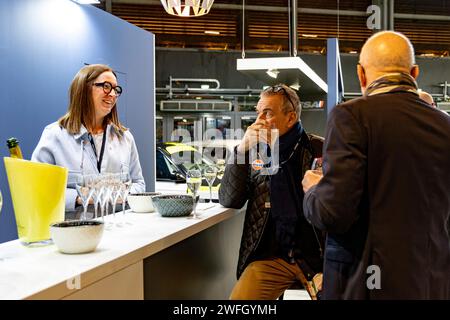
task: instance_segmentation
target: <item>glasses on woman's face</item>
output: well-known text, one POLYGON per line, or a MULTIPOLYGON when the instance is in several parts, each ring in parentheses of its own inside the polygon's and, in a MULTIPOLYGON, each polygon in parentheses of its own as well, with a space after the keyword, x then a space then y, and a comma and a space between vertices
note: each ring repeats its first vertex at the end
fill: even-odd
POLYGON ((270 87, 263 91, 268 92, 270 92, 277 93, 281 91, 283 94, 288 100, 292 106, 293 107, 293 111, 295 111, 295 106, 289 95, 289 94, 286 90, 282 85, 276 85, 270 87))
POLYGON ((110 94, 112 90, 114 90, 117 97, 119 97, 122 93, 122 87, 118 86, 113 87, 113 86, 110 82, 104 81, 106 82, 96 83, 92 84, 97 87, 102 87, 105 94, 110 94))

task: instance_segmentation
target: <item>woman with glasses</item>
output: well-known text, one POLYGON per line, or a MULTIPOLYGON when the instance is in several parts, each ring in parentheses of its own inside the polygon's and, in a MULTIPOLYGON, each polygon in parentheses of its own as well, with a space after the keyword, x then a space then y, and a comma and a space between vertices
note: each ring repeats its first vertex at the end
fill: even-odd
POLYGON ((32 161, 54 164, 68 168, 69 176, 66 194, 66 211, 74 211, 77 206, 81 204, 75 186, 77 179, 80 175, 97 174, 102 172, 129 173, 132 180, 131 192, 145 192, 145 185, 137 149, 133 136, 119 121, 117 109, 117 100, 122 92, 122 88, 118 85, 115 73, 109 66, 100 64, 83 66, 75 76, 69 90, 69 104, 67 113, 58 120, 45 128, 38 144, 32 155, 32 161))

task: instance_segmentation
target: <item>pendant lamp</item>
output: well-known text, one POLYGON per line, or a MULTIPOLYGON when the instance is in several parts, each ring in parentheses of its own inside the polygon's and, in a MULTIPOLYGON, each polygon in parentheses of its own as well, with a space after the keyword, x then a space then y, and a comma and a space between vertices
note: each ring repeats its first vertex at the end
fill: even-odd
POLYGON ((212 4, 213 4, 214 0, 160 0, 163 6, 167 13, 178 16, 182 17, 186 17, 201 16, 207 14, 211 8, 212 4))

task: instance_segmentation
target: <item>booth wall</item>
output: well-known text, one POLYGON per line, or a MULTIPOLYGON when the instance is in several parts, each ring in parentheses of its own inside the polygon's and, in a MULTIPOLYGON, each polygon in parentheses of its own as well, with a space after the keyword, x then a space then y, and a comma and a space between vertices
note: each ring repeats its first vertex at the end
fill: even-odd
MULTIPOLYGON (((68 103, 68 88, 76 72, 85 64, 102 63, 107 64, 117 71, 119 84, 125 89, 118 101, 119 116, 124 125, 129 128, 135 138, 148 191, 154 190, 155 165, 154 160, 155 145, 154 44, 154 35, 112 15, 90 5, 80 5, 69 0, 0 0, 0 153, 2 157, 10 155, 5 141, 12 136, 19 138, 24 158, 29 159, 40 138, 43 129, 46 125, 55 121, 66 112, 68 103)), ((17 238, 15 220, 3 161, 0 163, 0 188, 4 198, 3 208, 0 217, 0 243, 17 238)))

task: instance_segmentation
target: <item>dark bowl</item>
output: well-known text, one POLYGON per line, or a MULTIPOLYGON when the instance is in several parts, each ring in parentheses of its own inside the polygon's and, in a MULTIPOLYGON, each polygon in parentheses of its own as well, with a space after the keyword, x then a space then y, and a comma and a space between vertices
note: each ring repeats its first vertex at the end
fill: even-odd
POLYGON ((193 209, 193 200, 192 196, 188 195, 160 195, 152 197, 153 204, 157 211, 164 217, 177 217, 188 216, 192 213, 193 209))

